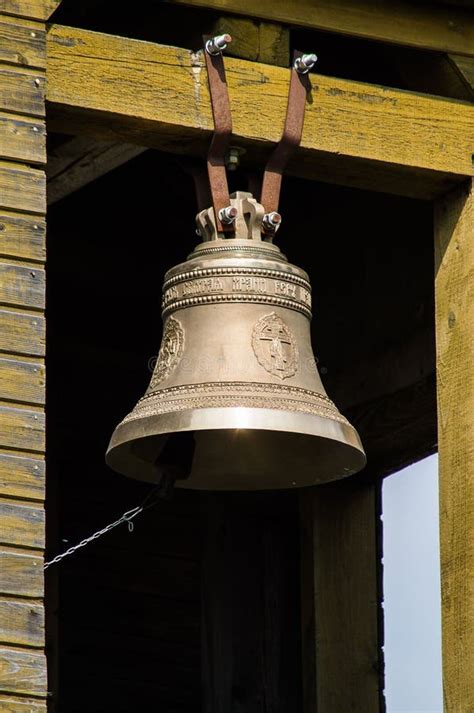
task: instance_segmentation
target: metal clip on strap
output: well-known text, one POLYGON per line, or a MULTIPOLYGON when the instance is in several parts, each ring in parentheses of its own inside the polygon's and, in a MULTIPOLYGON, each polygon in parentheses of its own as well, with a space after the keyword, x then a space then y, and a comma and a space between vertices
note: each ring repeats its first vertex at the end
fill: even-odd
POLYGON ((209 36, 204 36, 204 55, 206 63, 214 125, 214 131, 207 158, 207 168, 217 229, 219 233, 235 229, 232 224, 224 224, 221 219, 221 211, 230 206, 230 199, 226 171, 225 157, 232 132, 232 120, 222 52, 216 44, 214 40, 225 39, 227 43, 231 41, 231 37, 213 38, 209 36))

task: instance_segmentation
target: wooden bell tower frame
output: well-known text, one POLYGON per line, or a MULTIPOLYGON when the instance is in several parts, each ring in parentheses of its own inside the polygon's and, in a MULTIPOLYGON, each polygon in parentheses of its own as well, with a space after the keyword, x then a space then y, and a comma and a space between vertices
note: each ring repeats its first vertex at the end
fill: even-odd
MULTIPOLYGON (((444 691, 446 713, 467 713, 474 710, 474 247, 474 9, 454 5, 396 2, 371 3, 364 0, 313 3, 309 0, 289 0, 285 3, 243 0, 170 0, 173 4, 217 8, 244 17, 225 19, 244 57, 227 59, 230 97, 239 97, 233 108, 234 135, 259 158, 279 138, 286 108, 287 76, 281 49, 288 40, 285 25, 296 25, 435 52, 432 60, 450 66, 450 99, 318 75, 313 78, 313 102, 308 106, 301 150, 290 169, 295 175, 430 200, 434 203, 436 324, 444 691)), ((2 519, 0 550, 0 708, 11 713, 42 713, 46 708, 42 556, 45 542, 44 488, 45 484, 45 324, 46 134, 45 103, 49 105, 49 127, 76 136, 58 165, 52 167, 51 201, 117 166, 149 147, 204 155, 213 126, 202 58, 188 50, 46 23, 60 3, 53 0, 3 0, 0 11, 0 512, 2 519)), ((380 484, 368 477, 324 486, 301 499, 303 618, 304 713, 382 713, 378 595, 380 484)))

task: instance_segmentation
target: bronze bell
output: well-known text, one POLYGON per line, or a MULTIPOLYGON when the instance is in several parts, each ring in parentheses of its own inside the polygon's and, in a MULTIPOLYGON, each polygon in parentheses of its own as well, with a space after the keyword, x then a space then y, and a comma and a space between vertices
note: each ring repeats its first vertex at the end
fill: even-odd
POLYGON ((107 463, 122 474, 156 483, 165 469, 175 474, 177 486, 210 490, 259 490, 308 486, 344 477, 359 471, 367 461, 357 433, 324 392, 313 354, 310 340, 311 289, 307 274, 289 262, 265 231, 263 207, 247 192, 238 192, 231 196, 232 213, 237 215, 231 239, 217 232, 212 208, 201 212, 196 219, 202 241, 185 261, 167 272, 163 289, 163 337, 157 361, 148 390, 128 416, 115 429, 106 454, 107 463))

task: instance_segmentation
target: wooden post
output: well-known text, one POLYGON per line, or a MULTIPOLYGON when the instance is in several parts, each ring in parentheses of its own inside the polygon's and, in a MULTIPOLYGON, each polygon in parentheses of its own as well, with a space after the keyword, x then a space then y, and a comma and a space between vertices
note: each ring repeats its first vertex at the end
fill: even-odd
POLYGON ((446 713, 465 713, 474 710, 474 418, 474 193, 472 180, 439 200, 435 207, 436 289, 436 313, 440 506, 441 588, 442 598, 444 709, 446 713))
POLYGON ((301 682, 299 649, 298 528, 296 496, 291 494, 233 494, 209 496, 206 507, 207 544, 202 563, 202 639, 203 710, 208 713, 294 713, 300 709, 301 682))
POLYGON ((304 713, 382 713, 384 709, 382 694, 382 620, 379 602, 381 597, 380 510, 380 484, 355 478, 318 487, 300 494, 302 533, 302 629, 304 713))

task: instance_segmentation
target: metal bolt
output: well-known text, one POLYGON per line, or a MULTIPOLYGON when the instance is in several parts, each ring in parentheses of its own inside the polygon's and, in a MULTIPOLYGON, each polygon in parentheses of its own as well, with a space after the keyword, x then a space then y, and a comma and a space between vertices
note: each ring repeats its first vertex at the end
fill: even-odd
POLYGON ((36 32, 32 31, 30 34, 30 35, 32 38, 36 38, 36 32))
POLYGON ((224 34, 222 35, 216 36, 206 42, 205 47, 208 54, 213 55, 219 55, 222 51, 226 49, 228 45, 232 40, 231 34, 224 34))
POLYGON ((39 78, 36 78, 34 81, 35 86, 38 87, 40 86, 41 82, 39 78))
POLYGON ((305 54, 300 57, 296 58, 293 65, 295 70, 300 74, 305 74, 309 72, 315 65, 318 59, 316 54, 305 54))
POLYGON ((39 132, 39 128, 36 126, 33 127, 33 132, 37 133, 39 132))
POLYGON ((237 208, 230 206, 226 206, 228 207, 222 208, 219 212, 219 218, 222 223, 228 225, 232 224, 236 218, 238 213, 237 208))
POLYGON ((282 219, 281 215, 278 212, 274 211, 273 212, 265 214, 263 218, 263 225, 266 230, 270 232, 275 232, 279 229, 282 219))
POLYGON ((228 152, 226 156, 226 165, 229 171, 235 171, 240 164, 240 157, 245 154, 246 150, 240 147, 230 147, 228 152))

